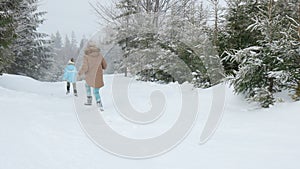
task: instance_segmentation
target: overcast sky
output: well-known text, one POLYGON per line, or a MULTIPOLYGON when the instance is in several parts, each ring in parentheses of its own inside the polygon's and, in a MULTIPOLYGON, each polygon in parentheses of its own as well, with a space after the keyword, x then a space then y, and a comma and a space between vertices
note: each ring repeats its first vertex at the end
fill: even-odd
MULTIPOLYGON (((44 24, 40 26, 39 31, 44 32, 49 34, 54 33, 58 31, 63 35, 63 39, 67 33, 70 37, 73 30, 78 38, 76 39, 81 39, 84 34, 88 38, 93 35, 96 31, 100 29, 100 25, 97 22, 97 17, 93 11, 92 7, 88 4, 89 0, 42 0, 39 2, 41 11, 45 11, 48 13, 44 17, 46 20, 44 24)), ((100 1, 106 1, 104 0, 97 0, 100 1)), ((94 0, 90 2, 95 2, 94 0)))

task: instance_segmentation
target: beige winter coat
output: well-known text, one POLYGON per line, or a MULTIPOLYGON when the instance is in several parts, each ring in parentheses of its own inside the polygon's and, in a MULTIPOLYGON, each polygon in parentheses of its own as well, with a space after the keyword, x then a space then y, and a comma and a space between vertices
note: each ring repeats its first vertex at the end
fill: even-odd
POLYGON ((99 48, 92 44, 89 44, 85 50, 84 61, 83 59, 83 64, 78 74, 80 75, 78 76, 85 75, 85 79, 87 84, 92 87, 95 88, 100 88, 104 86, 103 75, 103 70, 107 68, 107 64, 105 60, 100 52, 99 48))

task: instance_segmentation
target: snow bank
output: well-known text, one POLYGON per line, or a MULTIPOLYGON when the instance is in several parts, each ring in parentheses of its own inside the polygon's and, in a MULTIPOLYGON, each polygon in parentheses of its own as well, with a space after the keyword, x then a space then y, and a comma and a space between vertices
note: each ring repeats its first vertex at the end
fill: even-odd
POLYGON ((54 96, 54 95, 58 96, 62 96, 62 94, 65 88, 65 83, 61 82, 54 83, 50 82, 41 82, 29 77, 17 75, 3 74, 3 76, 0 76, 0 86, 4 88, 21 92, 33 93, 41 95, 50 95, 54 96))

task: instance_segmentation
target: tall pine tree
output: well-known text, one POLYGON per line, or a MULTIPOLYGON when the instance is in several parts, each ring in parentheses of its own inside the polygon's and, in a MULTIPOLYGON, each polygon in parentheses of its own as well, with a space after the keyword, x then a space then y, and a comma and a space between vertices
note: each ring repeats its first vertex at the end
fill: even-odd
POLYGON ((46 39, 47 35, 37 31, 38 26, 44 22, 42 17, 46 12, 38 12, 38 0, 21 0, 19 10, 13 13, 13 17, 16 19, 16 23, 15 28, 16 38, 12 44, 12 49, 16 60, 12 63, 11 67, 8 72, 10 73, 30 76, 37 79, 43 79, 45 75, 46 71, 51 65, 52 49, 51 51, 50 41, 46 39))

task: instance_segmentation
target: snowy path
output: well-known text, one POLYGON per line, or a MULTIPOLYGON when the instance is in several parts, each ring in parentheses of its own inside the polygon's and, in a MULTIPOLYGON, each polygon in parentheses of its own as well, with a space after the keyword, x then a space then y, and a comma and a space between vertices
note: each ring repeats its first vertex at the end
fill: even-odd
MULTIPOLYGON (((65 96, 65 83, 43 83, 21 76, 5 75, 0 77, 0 169, 127 169, 197 169, 201 168, 210 169, 300 169, 299 159, 300 155, 300 113, 299 108, 300 102, 292 103, 281 103, 269 109, 258 109, 254 104, 248 104, 239 96, 232 95, 231 89, 226 88, 226 108, 222 122, 212 139, 204 145, 198 145, 199 139, 211 102, 212 89, 200 90, 200 110, 197 122, 189 136, 178 147, 162 156, 145 160, 133 160, 120 158, 112 155, 97 147, 84 133, 78 121, 75 109, 73 96, 65 96)), ((111 88, 112 76, 105 76, 106 87, 101 91, 105 110, 103 115, 107 123, 115 130, 129 137, 137 137, 141 138, 155 136, 167 129, 173 124, 177 117, 176 111, 179 105, 177 84, 163 85, 133 81, 130 90, 130 99, 135 108, 143 112, 150 108, 149 96, 153 90, 158 89, 162 91, 167 99, 166 114, 154 124, 143 126, 133 125, 121 118, 114 107, 111 88)), ((79 82, 79 98, 74 102, 83 102, 84 97, 83 84, 79 82)))

